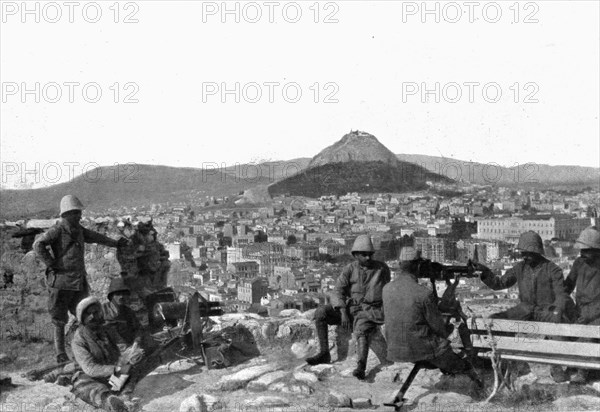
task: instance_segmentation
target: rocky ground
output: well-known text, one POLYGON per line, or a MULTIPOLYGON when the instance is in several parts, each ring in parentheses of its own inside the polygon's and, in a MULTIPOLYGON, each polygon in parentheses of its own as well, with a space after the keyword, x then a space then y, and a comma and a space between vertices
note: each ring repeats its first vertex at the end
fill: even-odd
MULTIPOLYGON (((394 410, 382 404, 391 400, 412 367, 410 363, 381 364, 376 354, 381 348, 376 344, 370 354, 367 381, 357 381, 351 374, 355 364, 353 342, 349 342, 350 351, 347 359, 337 360, 338 348, 343 357, 345 338, 336 340, 333 328, 331 334, 333 364, 310 367, 302 359, 316 350, 316 343, 312 337, 311 312, 301 314, 295 311, 287 311, 277 318, 260 318, 255 315, 225 315, 215 324, 215 329, 233 326, 249 333, 240 333, 240 347, 256 346, 260 351, 260 355, 227 368, 209 370, 195 359, 183 359, 161 366, 139 383, 134 393, 137 410, 162 412, 168 411, 349 411, 357 409, 383 411, 394 410)), ((480 369, 486 380, 486 388, 481 392, 464 376, 448 377, 435 370, 420 371, 407 394, 406 410, 431 411, 546 411, 600 410, 600 381, 581 386, 553 383, 547 365, 532 365, 530 372, 517 379, 517 391, 501 393, 490 403, 483 402, 491 390, 493 379, 490 369, 480 369)), ((70 395, 69 388, 40 382, 30 382, 20 376, 23 370, 15 369, 12 362, 4 364, 13 383, 11 387, 3 386, 0 401, 1 411, 80 411, 93 409, 70 395)), ((48 343, 38 343, 37 352, 52 354, 48 343)))

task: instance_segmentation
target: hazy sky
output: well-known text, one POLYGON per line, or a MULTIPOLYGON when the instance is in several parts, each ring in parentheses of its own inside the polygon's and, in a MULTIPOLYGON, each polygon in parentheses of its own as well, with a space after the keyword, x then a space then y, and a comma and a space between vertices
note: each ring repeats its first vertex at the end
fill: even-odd
POLYGON ((27 177, 53 183, 58 172, 65 181, 71 171, 79 175, 85 167, 129 162, 194 167, 210 162, 230 164, 313 156, 354 128, 372 133, 394 153, 417 153, 508 165, 536 162, 600 167, 599 100, 599 1, 477 2, 427 2, 428 14, 421 2, 383 1, 288 2, 284 1, 233 2, 170 1, 26 2, 1 1, 0 41, 2 96, 0 113, 2 184, 9 188, 23 180, 23 170, 40 168, 27 177))

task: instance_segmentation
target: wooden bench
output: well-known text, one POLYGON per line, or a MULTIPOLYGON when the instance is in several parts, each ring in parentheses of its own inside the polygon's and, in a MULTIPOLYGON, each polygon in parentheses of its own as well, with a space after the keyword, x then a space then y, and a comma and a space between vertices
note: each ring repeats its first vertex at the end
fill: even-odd
POLYGON ((510 390, 512 385, 510 366, 505 367, 503 375, 501 365, 502 360, 521 361, 557 365, 578 368, 600 370, 600 326, 567 324, 485 318, 471 318, 466 322, 471 331, 471 340, 480 357, 491 358, 495 373, 495 379, 494 390, 489 399, 505 384, 510 390), (583 338, 589 341, 577 341, 583 338))
MULTIPOLYGON (((514 389, 512 363, 507 363, 503 368, 502 361, 507 360, 531 362, 558 365, 579 368, 600 370, 600 326, 563 324, 527 321, 520 321, 486 318, 469 318, 466 323, 471 331, 471 339, 473 346, 478 352, 478 356, 491 359, 494 372, 494 387, 486 402, 492 399, 503 385, 510 390, 514 389), (581 338, 592 339, 594 342, 578 342, 581 338)), ((402 398, 419 371, 424 366, 417 362, 393 400, 383 405, 392 407, 397 411, 401 411, 406 399, 402 398)))

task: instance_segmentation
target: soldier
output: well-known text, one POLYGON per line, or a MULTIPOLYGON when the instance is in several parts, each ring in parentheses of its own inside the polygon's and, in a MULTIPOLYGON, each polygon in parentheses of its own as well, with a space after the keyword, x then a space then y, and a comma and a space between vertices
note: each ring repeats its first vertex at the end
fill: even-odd
MULTIPOLYGON (((490 269, 479 263, 475 264, 477 269, 482 271, 481 280, 489 287, 495 290, 507 289, 515 284, 518 284, 520 304, 490 317, 515 320, 528 320, 557 323, 569 323, 573 315, 574 306, 572 301, 565 290, 563 272, 558 266, 544 257, 544 249, 541 237, 535 231, 529 231, 521 234, 517 247, 523 259, 501 276, 493 274, 490 269)), ((563 382, 567 379, 560 366, 554 365, 551 370, 551 374, 556 382, 563 382)))
POLYGON ((112 247, 116 247, 126 242, 123 238, 117 241, 83 227, 80 223, 82 212, 84 207, 77 197, 70 195, 65 195, 60 202, 60 215, 62 219, 54 226, 38 238, 34 245, 34 249, 36 253, 46 265, 46 279, 50 294, 49 295, 48 307, 54 327, 54 344, 58 363, 69 361, 65 349, 64 329, 68 319, 68 311, 75 315, 75 308, 80 301, 89 295, 90 290, 86 275, 84 258, 85 248, 84 243, 97 243, 112 247))
POLYGON ((107 328, 112 329, 114 335, 117 339, 117 344, 120 350, 124 351, 127 347, 132 345, 136 342, 141 345, 142 339, 142 328, 138 320, 134 311, 128 306, 130 293, 130 289, 125 284, 123 278, 119 277, 112 279, 108 291, 108 301, 102 304, 103 315, 107 328))
POLYGON ((100 303, 96 297, 87 297, 77 304, 76 314, 79 325, 71 344, 75 360, 83 371, 74 374, 72 392, 85 402, 98 408, 103 408, 110 411, 129 411, 122 399, 112 393, 111 389, 116 392, 121 390, 130 372, 131 364, 119 365, 120 352, 115 339, 110 330, 104 326, 104 320, 100 303))
POLYGON ((154 290, 159 290, 167 287, 167 275, 170 268, 169 253, 160 242, 157 241, 157 233, 150 222, 146 223, 139 222, 138 227, 138 231, 144 240, 145 249, 142 257, 138 259, 141 274, 148 278, 154 290))
POLYGON ((331 305, 325 305, 318 308, 315 313, 315 320, 317 336, 319 341, 320 351, 317 355, 306 359, 308 364, 313 365, 331 362, 328 341, 328 325, 340 325, 346 330, 353 329, 356 338, 357 350, 357 365, 352 375, 360 380, 364 380, 370 341, 379 325, 383 324, 382 292, 383 288, 390 280, 390 272, 388 266, 382 262, 371 260, 375 251, 371 239, 368 235, 361 235, 356 238, 351 251, 356 261, 344 267, 336 282, 331 305))
POLYGON ((388 350, 388 357, 389 361, 419 363, 426 368, 439 368, 443 373, 450 374, 462 373, 471 377, 481 387, 483 383, 468 361, 460 357, 452 351, 448 337, 453 329, 453 325, 447 323, 438 308, 437 298, 430 289, 418 283, 417 275, 418 271, 418 252, 412 247, 404 247, 400 253, 400 271, 394 280, 383 288, 383 302, 385 317, 385 331, 388 350))
MULTIPOLYGON (((576 259, 570 272, 565 282, 567 293, 571 293, 576 287, 576 324, 600 325, 600 232, 596 226, 591 226, 582 231, 576 242, 575 247, 580 248, 580 256, 576 259)), ((577 374, 569 381, 573 383, 586 383, 587 379, 588 371, 584 369, 578 369, 577 374)), ((592 341, 585 339, 581 339, 581 341, 592 341)))

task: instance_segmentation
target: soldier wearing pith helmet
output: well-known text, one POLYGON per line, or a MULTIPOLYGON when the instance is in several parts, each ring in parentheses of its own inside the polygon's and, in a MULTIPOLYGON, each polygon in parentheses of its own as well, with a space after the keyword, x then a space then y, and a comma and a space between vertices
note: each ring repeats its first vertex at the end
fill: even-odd
MULTIPOLYGON (((497 313, 490 317, 517 320, 527 320, 556 323, 570 323, 573 316, 574 304, 566 292, 562 270, 554 263, 544 257, 544 248, 542 240, 539 234, 533 231, 528 231, 520 235, 517 250, 521 253, 522 260, 518 262, 503 275, 495 274, 487 267, 479 263, 475 264, 477 269, 482 271, 481 281, 494 290, 506 289, 516 284, 518 285, 520 304, 503 312, 497 313)), ((561 368, 555 365, 551 370, 551 374, 556 382, 563 382, 567 379, 561 368)))
MULTIPOLYGON (((576 310, 576 318, 575 323, 579 324, 596 325, 600 325, 600 232, 596 226, 590 226, 582 231, 575 244, 576 248, 580 249, 580 256, 576 259, 570 272, 565 282, 566 292, 570 294, 575 288, 576 310)), ((573 383, 584 383, 587 381, 588 371, 583 369, 579 369, 574 377, 569 380, 573 383)))
POLYGON ((74 315, 78 303, 89 295, 90 290, 84 263, 85 243, 97 243, 112 247, 117 247, 121 240, 117 241, 81 226, 80 222, 84 206, 78 198, 72 195, 65 195, 60 202, 60 213, 61 219, 51 228, 37 239, 34 245, 34 249, 36 253, 46 265, 46 279, 49 292, 48 308, 54 328, 54 344, 58 363, 68 361, 65 349, 64 329, 70 312, 74 315))
POLYGON ((386 264, 372 259, 375 250, 369 235, 361 235, 356 238, 351 251, 355 261, 345 266, 337 279, 331 299, 332 304, 319 307, 315 313, 316 332, 319 341, 320 351, 317 355, 306 359, 309 364, 313 365, 331 362, 328 340, 328 325, 340 325, 347 330, 352 329, 355 335, 357 348, 357 365, 352 375, 361 380, 365 379, 365 374, 370 340, 383 322, 382 292, 383 288, 390 280, 390 270, 386 264))

